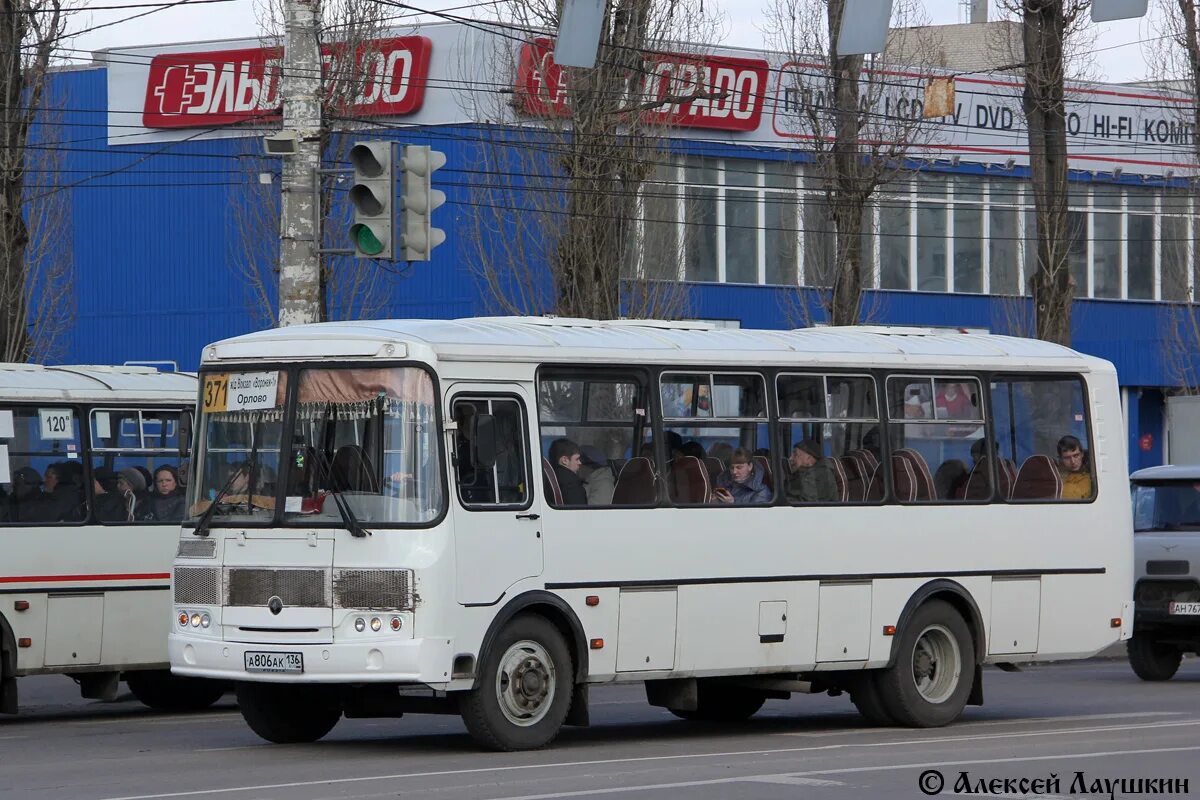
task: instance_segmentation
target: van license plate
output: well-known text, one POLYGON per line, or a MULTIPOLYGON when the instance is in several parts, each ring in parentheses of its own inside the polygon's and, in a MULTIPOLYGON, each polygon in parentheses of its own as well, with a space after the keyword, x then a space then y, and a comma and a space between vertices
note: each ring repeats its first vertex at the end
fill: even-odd
POLYGON ((250 672, 303 673, 303 660, 302 653, 296 652, 266 652, 246 651, 244 655, 245 671, 250 672))
POLYGON ((1176 602, 1169 603, 1168 612, 1171 615, 1200 615, 1200 602, 1176 602))

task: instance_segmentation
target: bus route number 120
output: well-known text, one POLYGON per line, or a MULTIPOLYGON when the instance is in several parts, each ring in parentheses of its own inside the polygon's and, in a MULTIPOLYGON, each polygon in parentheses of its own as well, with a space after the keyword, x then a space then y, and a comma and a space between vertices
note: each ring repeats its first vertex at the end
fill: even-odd
POLYGON ((204 377, 203 392, 203 412, 222 412, 227 409, 229 376, 225 374, 220 375, 208 375, 204 377))

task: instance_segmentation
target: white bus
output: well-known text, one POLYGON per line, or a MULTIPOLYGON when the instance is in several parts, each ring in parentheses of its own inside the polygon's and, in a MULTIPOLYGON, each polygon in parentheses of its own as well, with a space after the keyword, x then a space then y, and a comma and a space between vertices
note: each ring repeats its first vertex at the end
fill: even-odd
POLYGON ((338 323, 271 330, 214 343, 203 351, 196 469, 175 572, 175 614, 169 649, 175 674, 235 680, 242 714, 255 732, 274 742, 315 741, 346 717, 396 716, 408 712, 460 712, 471 734, 486 748, 543 747, 565 725, 587 725, 589 685, 644 681, 649 702, 689 719, 737 720, 792 692, 845 691, 868 720, 914 726, 944 726, 981 699, 983 665, 1085 657, 1127 637, 1131 620, 1132 552, 1125 445, 1116 377, 1111 364, 1041 341, 917 329, 717 330, 701 324, 518 318, 338 323))
POLYGON ((213 682, 171 676, 165 646, 169 628, 171 563, 180 545, 178 531, 185 507, 181 491, 169 489, 187 455, 197 391, 195 374, 165 373, 146 367, 0 365, 0 713, 18 713, 18 676, 65 673, 76 680, 86 698, 114 699, 123 676, 137 699, 157 709, 203 708, 218 699, 226 686, 213 682), (163 490, 156 499, 148 486, 158 475, 163 490))

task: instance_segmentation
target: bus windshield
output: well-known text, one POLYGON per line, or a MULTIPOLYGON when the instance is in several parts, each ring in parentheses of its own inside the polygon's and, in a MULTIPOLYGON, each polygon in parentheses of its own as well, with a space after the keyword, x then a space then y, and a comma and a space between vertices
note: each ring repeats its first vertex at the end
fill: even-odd
POLYGON ((190 513, 199 518, 216 502, 211 518, 214 524, 280 520, 284 525, 345 524, 338 500, 342 501, 357 522, 363 525, 410 525, 430 522, 440 514, 444 502, 437 446, 433 381, 426 371, 413 367, 348 367, 204 376, 203 478, 197 482, 190 513), (234 386, 260 386, 240 395, 234 386), (257 408, 240 408, 247 396, 257 408), (297 388, 290 394, 286 388, 293 379, 297 388), (210 404, 209 386, 218 383, 210 404), (291 431, 284 432, 284 422, 291 419, 291 431))

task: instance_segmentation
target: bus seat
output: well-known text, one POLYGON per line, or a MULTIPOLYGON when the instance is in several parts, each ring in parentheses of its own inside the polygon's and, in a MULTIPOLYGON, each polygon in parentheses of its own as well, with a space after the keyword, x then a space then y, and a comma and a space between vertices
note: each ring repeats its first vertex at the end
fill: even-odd
POLYGON ((823 459, 833 474, 837 493, 837 502, 844 503, 849 501, 849 481, 846 470, 839 458, 833 457, 823 459))
POLYGON ((933 478, 926 461, 920 453, 908 448, 902 448, 895 451, 895 455, 899 455, 907 461, 912 469, 914 477, 914 501, 931 501, 937 499, 933 478))
POLYGON ((639 456, 629 459, 623 466, 616 482, 613 500, 613 505, 651 505, 657 501, 657 478, 650 459, 639 456))
POLYGON ((864 500, 868 502, 877 502, 882 501, 884 493, 883 488, 883 471, 880 467, 876 467, 871 474, 870 478, 867 482, 864 496, 864 500))
POLYGON ((763 484, 768 488, 773 490, 773 476, 768 457, 760 455, 756 455, 752 457, 756 469, 759 470, 763 477, 763 484))
POLYGON ((972 469, 966 482, 963 498, 968 501, 977 501, 990 499, 992 490, 990 485, 988 463, 987 459, 981 459, 972 469))
POLYGON ((859 448, 850 451, 846 454, 859 462, 860 467, 859 471, 864 476, 864 480, 869 482, 869 476, 873 476, 875 472, 880 466, 879 461, 875 454, 871 451, 863 448, 859 448))
POLYGON ((707 504, 711 498, 711 486, 707 467, 696 456, 679 456, 669 463, 668 487, 669 495, 674 502, 682 504, 707 504))
POLYGON ((1034 499, 1061 499, 1062 483, 1057 467, 1051 458, 1043 454, 1035 454, 1028 457, 1018 471, 1016 480, 1013 485, 1012 500, 1034 499))
POLYGON ((562 493, 556 476, 550 463, 546 457, 541 458, 543 478, 543 486, 545 499, 553 505, 558 506, 563 505, 562 493))
POLYGON ((1000 488, 1001 496, 1005 499, 1011 499, 1017 476, 1017 470, 1016 466, 1012 460, 1005 458, 1001 458, 1000 483, 1000 488))
POLYGON ((916 502, 918 492, 918 480, 911 462, 904 456, 897 453, 892 455, 891 459, 893 478, 893 488, 896 498, 901 502, 916 502))
POLYGON ((869 476, 863 472, 864 463, 852 455, 846 454, 837 459, 841 466, 846 480, 846 502, 862 502, 865 498, 869 476))
POLYGON ((934 474, 934 487, 936 494, 936 499, 949 500, 956 500, 963 499, 966 487, 969 482, 970 474, 964 462, 958 459, 948 459, 942 463, 934 474))
POLYGON ((711 456, 706 456, 704 461, 710 480, 710 484, 715 481, 718 476, 725 470, 724 462, 719 458, 711 456))

